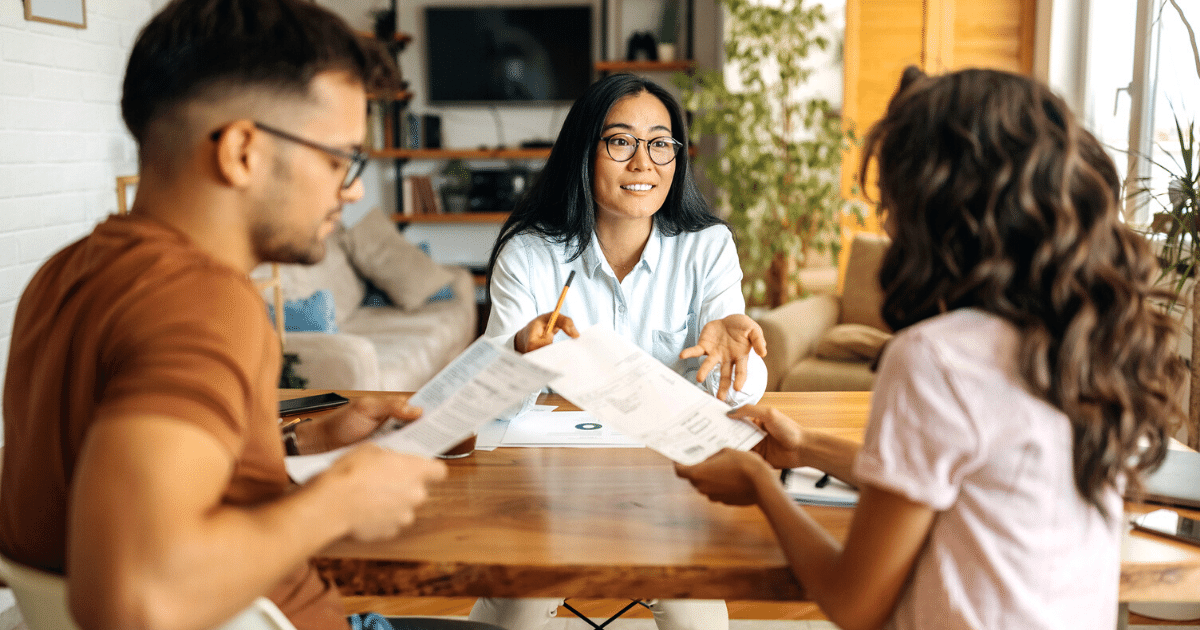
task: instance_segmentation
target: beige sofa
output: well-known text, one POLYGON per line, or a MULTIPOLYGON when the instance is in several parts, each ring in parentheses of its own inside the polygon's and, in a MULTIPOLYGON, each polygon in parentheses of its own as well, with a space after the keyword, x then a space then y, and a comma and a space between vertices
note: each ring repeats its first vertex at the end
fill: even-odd
POLYGON ((889 243, 886 237, 865 233, 855 234, 849 248, 842 294, 817 294, 774 308, 758 318, 766 340, 767 354, 764 358, 768 371, 767 391, 870 391, 875 377, 870 367, 892 333, 880 314, 883 296, 878 277, 881 261, 889 243))
MULTIPOLYGON (((308 388, 401 391, 415 391, 458 355, 475 338, 477 314, 473 276, 466 269, 439 265, 405 239, 381 212, 373 211, 350 229, 339 228, 328 238, 326 259, 314 266, 279 265, 284 301, 306 300, 323 288, 332 294, 332 318, 338 332, 296 332, 288 329, 284 334, 284 354, 296 354, 300 362, 294 366, 295 374, 306 380, 308 388), (364 305, 364 299, 373 302, 387 305, 364 305)), ((270 273, 266 266, 255 271, 256 277, 270 273)))

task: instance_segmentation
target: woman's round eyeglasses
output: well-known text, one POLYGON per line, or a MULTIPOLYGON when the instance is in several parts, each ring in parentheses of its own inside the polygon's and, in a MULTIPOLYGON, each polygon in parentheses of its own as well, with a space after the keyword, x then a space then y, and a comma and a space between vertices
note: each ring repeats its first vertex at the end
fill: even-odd
POLYGON ((606 143, 606 149, 610 158, 617 162, 626 162, 633 158, 640 143, 645 143, 651 161, 657 165, 664 166, 672 162, 676 157, 683 144, 669 136, 656 137, 648 140, 638 138, 626 133, 617 133, 599 139, 606 143))

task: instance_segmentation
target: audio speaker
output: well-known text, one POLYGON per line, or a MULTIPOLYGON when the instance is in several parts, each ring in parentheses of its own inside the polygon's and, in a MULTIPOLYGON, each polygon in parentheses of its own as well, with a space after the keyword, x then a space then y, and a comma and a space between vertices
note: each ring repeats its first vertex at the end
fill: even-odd
POLYGON ((441 120, 439 115, 427 115, 422 116, 422 134, 425 148, 442 148, 441 120))

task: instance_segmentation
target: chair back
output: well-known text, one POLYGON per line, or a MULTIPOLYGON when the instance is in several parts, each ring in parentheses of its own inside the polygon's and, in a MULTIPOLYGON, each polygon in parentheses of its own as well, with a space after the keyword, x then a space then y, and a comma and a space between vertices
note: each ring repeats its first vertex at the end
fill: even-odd
POLYGON ((0 575, 12 590, 19 610, 28 630, 79 630, 67 607, 65 580, 62 576, 25 566, 0 555, 0 575))
POLYGON ((296 630, 292 623, 288 620, 272 601, 264 597, 258 597, 250 607, 218 629, 219 630, 296 630))
MULTIPOLYGON (((80 630, 69 612, 66 594, 66 581, 62 576, 25 566, 0 555, 0 575, 12 590, 27 630, 80 630)), ((297 630, 271 600, 260 597, 249 607, 217 630, 297 630)))

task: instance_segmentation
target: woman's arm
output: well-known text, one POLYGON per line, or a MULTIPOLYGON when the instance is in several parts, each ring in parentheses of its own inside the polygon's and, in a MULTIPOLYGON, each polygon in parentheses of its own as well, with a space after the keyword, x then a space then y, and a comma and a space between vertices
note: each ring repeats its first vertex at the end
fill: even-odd
POLYGON ((484 336, 513 347, 514 338, 521 329, 538 316, 538 306, 536 298, 529 284, 533 280, 530 276, 529 265, 517 244, 518 239, 514 238, 501 251, 496 260, 490 281, 490 294, 491 302, 490 311, 484 336))
POLYGON ((731 233, 725 228, 710 228, 703 233, 704 238, 712 239, 698 257, 704 273, 698 282, 700 297, 696 324, 701 328, 695 346, 686 349, 680 354, 681 358, 707 356, 694 377, 712 393, 734 405, 758 402, 766 388, 766 367, 761 357, 766 355, 766 346, 761 327, 745 314, 745 303, 741 291, 742 272, 731 233))
POLYGON ((551 343, 555 333, 560 330, 572 337, 578 337, 578 332, 571 318, 561 314, 555 319, 554 330, 547 330, 549 317, 553 304, 540 305, 530 283, 539 279, 553 276, 551 263, 532 261, 527 257, 528 249, 518 237, 512 240, 500 253, 493 268, 491 282, 491 307, 487 328, 483 336, 494 339, 521 353, 532 351, 551 343), (546 312, 539 313, 539 308, 547 308, 546 312))
POLYGON ((772 526, 794 573, 809 595, 832 621, 845 630, 876 629, 890 617, 932 525, 935 510, 887 491, 869 486, 860 488, 860 498, 844 548, 786 495, 771 466, 756 453, 734 451, 726 449, 701 464, 689 467, 677 465, 677 472, 713 500, 733 505, 757 504, 772 526))
POLYGON ((817 468, 848 484, 858 486, 851 471, 860 446, 856 442, 823 432, 806 429, 798 422, 772 407, 756 405, 746 405, 728 412, 730 417, 748 422, 765 431, 768 435, 753 449, 775 468, 794 468, 806 466, 817 468))

